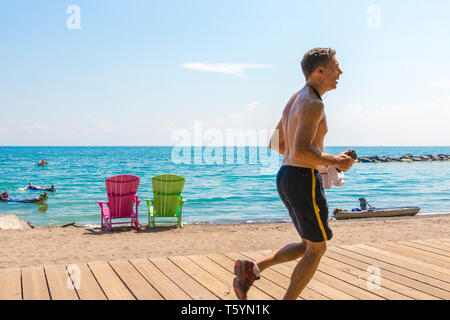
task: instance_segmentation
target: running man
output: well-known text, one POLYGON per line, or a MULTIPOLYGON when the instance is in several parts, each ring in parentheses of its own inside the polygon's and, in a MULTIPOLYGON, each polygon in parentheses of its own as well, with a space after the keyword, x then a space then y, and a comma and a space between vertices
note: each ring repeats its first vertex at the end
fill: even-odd
POLYGON ((256 262, 241 260, 236 261, 234 270, 236 277, 233 282, 234 291, 239 299, 246 300, 248 291, 254 280, 258 279, 261 272, 274 265, 302 258, 294 269, 284 300, 296 300, 312 278, 326 249, 326 242, 332 238, 333 234, 328 225, 328 217, 329 213, 320 175, 318 169, 322 166, 333 166, 344 171, 349 170, 353 164, 353 159, 348 156, 349 150, 338 155, 332 155, 324 153, 324 138, 327 132, 327 125, 322 97, 326 92, 336 89, 339 77, 342 73, 335 55, 335 50, 328 48, 315 48, 306 53, 301 61, 302 70, 306 79, 306 85, 289 100, 269 144, 270 148, 284 156, 283 164, 277 175, 277 188, 281 199, 288 210, 293 223, 301 238, 301 242, 289 244, 281 248, 274 253, 256 262))

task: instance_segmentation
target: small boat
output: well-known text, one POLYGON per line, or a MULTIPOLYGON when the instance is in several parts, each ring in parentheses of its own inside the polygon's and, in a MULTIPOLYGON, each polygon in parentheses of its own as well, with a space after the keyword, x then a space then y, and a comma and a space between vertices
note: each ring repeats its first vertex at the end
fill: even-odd
POLYGON ((360 204, 361 209, 354 209, 350 211, 336 208, 333 213, 334 217, 339 220, 354 219, 362 218, 383 217, 410 216, 415 216, 420 210, 420 208, 416 206, 408 207, 377 208, 370 206, 364 198, 360 198, 360 204))
POLYGON ((341 211, 334 213, 334 217, 339 220, 352 219, 362 218, 381 217, 409 216, 414 216, 420 211, 420 207, 398 207, 396 208, 380 208, 367 210, 357 211, 341 211))

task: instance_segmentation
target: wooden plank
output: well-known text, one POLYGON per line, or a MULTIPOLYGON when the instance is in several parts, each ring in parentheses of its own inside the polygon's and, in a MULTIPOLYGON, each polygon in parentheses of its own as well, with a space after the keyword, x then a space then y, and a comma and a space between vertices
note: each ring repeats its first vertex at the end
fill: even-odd
POLYGON ((226 284, 220 281, 209 273, 196 264, 191 260, 185 256, 175 256, 171 257, 167 258, 181 269, 202 285, 207 288, 222 300, 229 300, 236 299, 231 284, 226 284))
POLYGON ((0 269, 0 300, 22 300, 21 276, 21 272, 20 268, 10 268, 6 269, 0 269))
MULTIPOLYGON (((321 262, 318 268, 318 272, 328 273, 329 275, 343 280, 347 279, 349 284, 354 286, 371 294, 385 299, 396 300, 410 300, 411 298, 395 291, 380 284, 380 288, 374 289, 369 289, 367 285, 367 278, 371 275, 366 272, 345 264, 329 258, 329 254, 328 250, 323 258, 322 256, 321 262), (343 275, 347 273, 347 276, 343 275)), ((374 297, 368 296, 364 293, 363 299, 369 299, 374 300, 374 297)), ((355 291, 354 295, 361 299, 355 291)), ((342 288, 346 293, 351 293, 342 288)))
POLYGON ((127 287, 132 293, 137 300, 163 300, 163 298, 153 286, 136 270, 132 264, 125 260, 120 260, 118 261, 110 261, 109 263, 110 265, 127 287))
MULTIPOLYGON (((233 290, 232 285, 235 277, 234 273, 229 270, 222 267, 206 256, 194 255, 189 255, 188 258, 205 270, 212 274, 213 276, 227 285, 231 287, 231 290, 233 290)), ((268 300, 273 298, 266 294, 257 288, 248 292, 248 300, 268 300)))
POLYGON ((88 265, 94 276, 105 294, 109 300, 134 300, 135 298, 123 283, 107 262, 89 262, 88 265))
POLYGON ((432 252, 427 248, 420 248, 416 246, 404 244, 405 243, 396 242, 394 243, 381 243, 391 248, 395 248, 396 252, 404 252, 409 253, 411 257, 421 258, 422 259, 427 259, 423 261, 425 261, 434 264, 440 265, 450 270, 450 257, 436 252, 432 252))
POLYGON ((328 269, 329 273, 324 272, 322 266, 323 268, 323 262, 318 268, 315 275, 316 279, 328 285, 348 294, 360 300, 386 300, 381 297, 365 290, 352 284, 353 283, 348 283, 336 277, 336 273, 332 268, 328 269))
POLYGON ((439 279, 446 282, 450 282, 450 278, 448 275, 448 270, 444 268, 415 259, 384 250, 371 246, 364 244, 360 244, 356 245, 352 245, 355 247, 379 254, 388 258, 384 260, 389 262, 391 258, 400 261, 410 264, 409 269, 420 269, 422 273, 430 275, 433 274, 434 278, 437 274, 437 279, 439 279))
POLYGON ((448 239, 444 239, 440 238, 442 239, 422 239, 421 241, 431 242, 436 243, 440 245, 440 244, 444 244, 446 247, 450 247, 450 240, 448 239))
MULTIPOLYGON (((313 277, 310 281, 305 289, 308 288, 324 296, 328 299, 335 300, 355 300, 356 298, 332 287, 318 280, 313 277)), ((290 279, 293 271, 298 262, 296 261, 293 261, 273 266, 270 268, 284 275, 290 279)), ((270 251, 257 251, 263 255, 266 255, 270 253, 270 251)))
POLYGON ((429 252, 434 253, 440 256, 450 257, 450 252, 448 251, 443 250, 435 248, 432 246, 428 244, 412 241, 401 241, 397 242, 400 243, 404 245, 429 252))
POLYGON ((179 287, 170 279, 154 265, 147 259, 142 258, 140 259, 133 259, 129 261, 138 271, 165 299, 170 300, 191 300, 192 298, 179 287))
MULTIPOLYGON (((407 299, 409 298, 405 296, 397 293, 390 290, 387 290, 383 288, 380 288, 379 291, 377 289, 377 294, 381 294, 382 293, 384 297, 392 299, 407 299)), ((329 264, 326 266, 322 262, 325 261, 326 263, 326 254, 328 253, 325 253, 325 257, 322 258, 321 264, 320 263, 318 269, 317 273, 327 273, 326 270, 331 271, 326 267, 330 267, 336 269, 338 269, 337 268, 336 264, 329 264)), ((352 269, 346 268, 348 269, 343 270, 344 272, 357 277, 357 278, 361 278, 360 274, 355 275, 351 273, 352 269)), ((339 271, 335 270, 333 270, 333 272, 329 275, 332 275, 336 277, 339 271)), ((308 285, 308 286, 313 285, 316 277, 314 277, 308 285)), ((325 294, 334 294, 329 289, 328 290, 323 293, 325 294)), ((330 297, 333 299, 342 299, 339 295, 336 297, 330 297)), ((319 290, 324 290, 320 286, 316 289, 319 290)), ((346 278, 342 278, 343 281, 346 278)), ((337 294, 335 293, 334 293, 335 296, 337 294)), ((293 262, 289 263, 290 264, 293 262)), ((340 292, 339 290, 338 293, 340 292)))
MULTIPOLYGON (((252 286, 261 290, 262 291, 278 300, 282 299, 287 291, 279 285, 269 280, 263 275, 261 275, 260 279, 255 281, 252 286)), ((239 253, 224 253, 223 255, 229 259, 228 263, 229 269, 234 271, 234 265, 236 260, 248 260, 245 256, 239 253)), ((252 288, 248 291, 252 290, 252 288)))
MULTIPOLYGON (((291 278, 276 271, 271 268, 269 268, 263 271, 265 277, 269 280, 280 285, 287 290, 289 286, 291 278)), ((300 295, 298 300, 329 300, 328 298, 311 289, 306 287, 300 295)), ((265 257, 268 254, 262 254, 258 252, 243 252, 242 254, 255 261, 259 260, 265 257)))
POLYGON ((415 279, 422 282, 446 291, 450 291, 450 284, 439 279, 426 274, 420 273, 418 269, 412 268, 410 264, 374 253, 372 252, 351 246, 346 246, 345 248, 335 247, 330 247, 329 250, 334 251, 341 254, 366 263, 377 265, 386 270, 389 270, 394 273, 403 275, 411 279, 415 279))
POLYGON ((49 300, 50 297, 45 276, 43 267, 27 267, 22 269, 22 280, 23 300, 49 300))
POLYGON ((433 240, 410 240, 409 243, 421 244, 422 245, 429 247, 444 253, 448 256, 450 256, 450 246, 442 246, 442 244, 438 242, 433 242, 433 240))
POLYGON ((388 297, 384 296, 380 290, 370 290, 367 286, 367 282, 363 279, 350 273, 345 272, 337 267, 333 264, 329 265, 326 263, 321 263, 319 267, 318 272, 320 272, 341 280, 350 285, 353 286, 352 291, 345 291, 353 295, 352 292, 354 292, 356 297, 362 300, 386 300, 388 297), (360 291, 354 291, 354 288, 358 288, 360 291))
POLYGON ((196 300, 208 300, 217 299, 219 298, 206 288, 200 284, 182 270, 171 261, 165 257, 159 257, 157 258, 150 258, 149 260, 170 279, 175 283, 193 299, 196 300))
POLYGON ((77 300, 79 299, 75 290, 73 286, 72 281, 66 268, 64 265, 48 265, 43 267, 46 275, 47 281, 48 286, 52 300, 77 300))
POLYGON ((443 250, 450 251, 450 243, 446 241, 440 240, 425 240, 430 242, 432 242, 430 241, 434 242, 434 243, 439 245, 443 250))
MULTIPOLYGON (((74 272, 70 275, 73 283, 80 286, 75 288, 80 300, 106 300, 107 298, 100 287, 93 275, 91 271, 86 263, 80 263, 75 266, 78 266, 80 274, 79 275, 79 283, 76 283, 75 277, 77 276, 74 272)), ((66 266, 67 268, 71 266, 66 266)))
MULTIPOLYGON (((381 286, 395 292, 414 299, 427 300, 436 300, 449 295, 441 290, 427 286, 421 283, 405 277, 400 276, 382 268, 378 264, 374 264, 380 269, 380 274, 381 286), (432 295, 431 292, 437 293, 432 295)), ((372 275, 366 271, 370 265, 360 261, 341 255, 338 253, 329 251, 327 259, 332 259, 328 261, 335 265, 340 265, 347 270, 350 265, 353 273, 364 279, 368 279, 368 277, 372 275)), ((328 263, 326 259, 324 263, 328 263)))
POLYGON ((440 238, 435 240, 439 240, 439 241, 448 243, 450 246, 450 238, 440 238))
POLYGON ((400 244, 395 244, 391 243, 387 244, 375 243, 371 243, 367 245, 369 245, 376 248, 398 254, 405 257, 409 257, 427 263, 436 267, 440 268, 442 273, 447 273, 450 277, 450 263, 443 261, 444 257, 431 257, 431 255, 435 255, 418 249, 414 249, 400 244))
MULTIPOLYGON (((396 286, 396 284, 388 281, 388 280, 381 278, 380 287, 372 289, 372 291, 390 300, 411 300, 415 299, 409 295, 405 294, 410 288, 405 288, 396 286)), ((367 281, 370 274, 366 272, 352 266, 330 258, 325 256, 322 260, 323 264, 328 265, 349 273, 358 277, 365 281, 367 281)), ((366 283, 366 288, 368 288, 366 283)))
POLYGON ((413 240, 416 241, 420 241, 425 243, 428 245, 432 245, 437 248, 447 252, 450 252, 450 243, 441 239, 429 239, 425 240, 413 240))

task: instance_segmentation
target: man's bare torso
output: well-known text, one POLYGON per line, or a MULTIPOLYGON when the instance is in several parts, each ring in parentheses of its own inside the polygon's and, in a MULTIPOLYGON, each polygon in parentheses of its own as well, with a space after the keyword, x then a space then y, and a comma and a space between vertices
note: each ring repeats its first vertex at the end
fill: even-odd
MULTIPOLYGON (((321 102, 313 90, 313 89, 306 85, 303 89, 293 95, 283 111, 282 118, 282 128, 285 139, 285 149, 283 165, 288 165, 319 169, 315 164, 302 162, 295 158, 293 150, 295 150, 294 139, 297 128, 299 124, 299 120, 306 108, 317 102, 321 102)), ((322 152, 324 152, 324 139, 328 129, 325 114, 323 113, 311 144, 322 152)))

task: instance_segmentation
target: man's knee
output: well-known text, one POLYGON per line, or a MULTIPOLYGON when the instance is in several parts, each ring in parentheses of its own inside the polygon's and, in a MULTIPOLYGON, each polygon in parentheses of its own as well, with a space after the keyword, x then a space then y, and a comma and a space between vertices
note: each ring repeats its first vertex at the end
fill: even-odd
POLYGON ((308 254, 313 256, 317 258, 321 258, 324 254, 327 248, 326 241, 318 242, 306 241, 307 246, 306 250, 308 254))

